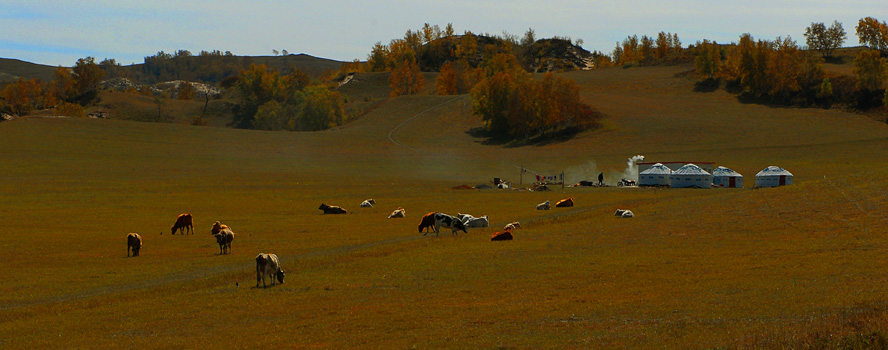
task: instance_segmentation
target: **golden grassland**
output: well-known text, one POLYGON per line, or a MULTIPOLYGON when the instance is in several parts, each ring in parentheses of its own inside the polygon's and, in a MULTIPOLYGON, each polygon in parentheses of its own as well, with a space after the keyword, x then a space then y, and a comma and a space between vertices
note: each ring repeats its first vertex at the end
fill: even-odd
MULTIPOLYGON (((692 80, 680 75, 690 67, 655 67, 567 73, 583 87, 583 97, 608 115, 607 127, 564 141, 517 146, 491 144, 466 132, 480 125, 466 96, 409 96, 385 101, 361 118, 341 128, 313 133, 266 132, 133 121, 29 118, 0 123, 0 261, 0 348, 87 348, 126 347, 191 348, 267 346, 301 348, 805 348, 856 346, 884 337, 888 326, 888 241, 885 237, 888 163, 888 126, 863 116, 832 110, 788 108, 743 104, 727 92, 695 93, 692 80), (684 189, 558 188, 550 192, 449 189, 458 184, 481 184, 499 176, 518 182, 518 165, 546 173, 596 166, 614 183, 635 153, 656 160, 714 161, 745 174, 746 189, 684 189), (422 236, 415 229, 421 215, 430 211, 489 215, 492 226, 460 235, 422 236), (288 276, 283 286, 255 288, 254 257, 260 252, 277 253, 288 276), (751 189, 756 172, 769 165, 780 165, 795 173, 795 185, 771 189, 751 189), (236 231, 232 254, 222 256, 208 230, 217 219, 236 231), (181 211, 195 215, 196 234, 170 236, 169 227, 181 211), (511 220, 523 223, 512 242, 489 242, 490 234, 511 220), (145 241, 140 257, 126 258, 126 233, 139 232, 145 241), (577 206, 537 212, 535 203, 573 196, 577 206), (324 216, 317 208, 321 202, 346 207, 348 215, 324 216), (616 208, 633 209, 636 219, 617 219, 611 215, 616 208), (397 206, 407 208, 407 219, 385 219, 397 206), (357 207, 367 197, 378 200, 375 208, 357 207)), ((570 170, 567 181, 587 179, 570 170)))

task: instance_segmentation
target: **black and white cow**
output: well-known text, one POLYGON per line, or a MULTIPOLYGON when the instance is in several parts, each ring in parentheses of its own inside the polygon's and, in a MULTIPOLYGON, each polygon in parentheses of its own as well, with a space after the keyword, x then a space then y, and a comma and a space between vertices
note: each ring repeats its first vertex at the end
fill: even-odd
POLYGON ((467 229, 465 225, 457 218, 453 216, 447 214, 441 213, 435 213, 435 231, 437 236, 440 231, 440 227, 448 227, 452 229, 452 235, 458 235, 457 230, 462 230, 467 234, 467 229))

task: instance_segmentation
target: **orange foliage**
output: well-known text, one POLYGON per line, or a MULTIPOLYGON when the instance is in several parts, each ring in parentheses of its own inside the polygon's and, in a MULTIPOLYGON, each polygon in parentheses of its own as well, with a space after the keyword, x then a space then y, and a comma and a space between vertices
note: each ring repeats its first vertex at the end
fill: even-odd
POLYGON ((415 60, 405 60, 392 71, 389 78, 390 89, 390 95, 393 97, 415 94, 423 88, 424 84, 424 79, 421 73, 418 65, 415 60))

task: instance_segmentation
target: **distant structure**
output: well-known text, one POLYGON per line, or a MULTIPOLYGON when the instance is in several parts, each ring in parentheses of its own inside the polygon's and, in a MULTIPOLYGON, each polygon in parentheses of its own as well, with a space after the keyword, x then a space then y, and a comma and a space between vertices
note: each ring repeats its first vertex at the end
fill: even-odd
POLYGON ((673 172, 673 170, 661 163, 657 163, 644 170, 639 172, 638 186, 670 186, 670 177, 673 172))
POLYGON ((711 188, 712 184, 712 175, 697 165, 691 163, 683 166, 671 174, 670 179, 670 187, 677 188, 697 187, 698 188, 711 188))
POLYGON ((675 171, 687 164, 694 164, 705 171, 711 174, 715 167, 715 162, 703 162, 681 161, 671 161, 669 162, 647 162, 637 163, 638 169, 639 174, 657 164, 661 164, 665 166, 674 171, 675 171))
POLYGON ((789 185, 793 184, 793 174, 783 168, 775 166, 769 166, 755 175, 755 187, 775 187, 789 185))
POLYGON ((722 166, 718 166, 715 170, 712 171, 713 181, 713 185, 718 187, 733 188, 743 188, 743 176, 739 173, 731 169, 722 166))

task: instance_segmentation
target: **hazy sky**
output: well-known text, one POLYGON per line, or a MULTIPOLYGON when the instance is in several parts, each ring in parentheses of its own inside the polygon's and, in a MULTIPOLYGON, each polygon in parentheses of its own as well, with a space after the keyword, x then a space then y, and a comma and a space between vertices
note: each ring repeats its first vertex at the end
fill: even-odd
POLYGON ((257 0, 251 1, 207 0, 102 0, 98 1, 4 0, 0 5, 0 57, 18 59, 41 64, 72 66, 78 58, 93 56, 98 60, 113 58, 122 64, 142 63, 144 58, 162 50, 168 53, 183 49, 196 54, 203 50, 230 51, 237 55, 271 55, 274 49, 345 61, 365 60, 374 42, 388 43, 395 38, 401 38, 408 29, 417 30, 427 23, 442 27, 451 22, 458 34, 465 32, 522 35, 531 27, 540 39, 558 36, 583 39, 583 48, 610 53, 618 42, 632 34, 654 36, 661 31, 677 33, 684 46, 702 39, 730 42, 747 32, 757 39, 773 39, 779 36, 791 36, 801 47, 805 45, 804 31, 813 21, 829 25, 835 20, 840 21, 848 35, 845 46, 859 45, 854 29, 858 20, 868 16, 888 21, 888 2, 884 0, 756 0, 616 1, 526 0, 494 1, 480 0, 404 1, 394 0, 372 1, 319 0, 313 1, 257 0))

